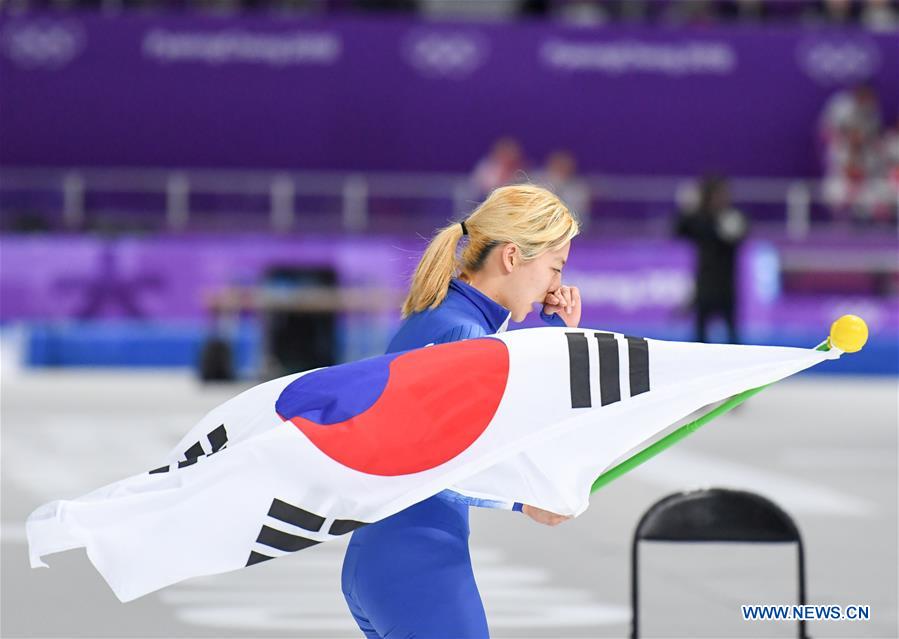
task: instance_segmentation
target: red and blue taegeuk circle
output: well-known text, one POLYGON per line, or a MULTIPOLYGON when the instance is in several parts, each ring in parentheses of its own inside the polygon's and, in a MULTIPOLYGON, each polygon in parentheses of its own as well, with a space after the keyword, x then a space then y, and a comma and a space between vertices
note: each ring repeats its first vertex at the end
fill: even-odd
POLYGON ((429 470, 454 458, 470 447, 486 429, 495 414, 505 390, 509 372, 509 356, 505 343, 495 338, 479 338, 375 357, 357 362, 329 367, 304 375, 288 385, 279 396, 275 408, 279 416, 296 427, 320 450, 338 463, 361 472, 384 476, 398 476, 429 470))

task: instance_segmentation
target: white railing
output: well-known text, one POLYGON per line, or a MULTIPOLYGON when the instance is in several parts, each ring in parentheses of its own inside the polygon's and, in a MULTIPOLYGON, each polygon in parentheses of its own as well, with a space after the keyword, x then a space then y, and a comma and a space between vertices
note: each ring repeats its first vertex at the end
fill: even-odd
MULTIPOLYGON (((0 193, 54 192, 61 195, 63 221, 67 228, 78 229, 84 225, 87 197, 91 192, 164 195, 165 207, 160 212, 168 229, 175 231, 187 228, 192 216, 190 197, 196 194, 265 196, 269 203, 269 221, 272 230, 283 231, 293 229, 297 219, 296 200, 302 196, 322 196, 339 198, 342 229, 352 232, 364 231, 370 224, 370 201, 374 197, 425 198, 447 198, 457 214, 471 209, 478 196, 465 174, 369 172, 365 173, 197 169, 175 170, 122 168, 99 169, 2 168, 0 172, 0 193)), ((819 181, 800 178, 731 177, 730 184, 735 204, 782 205, 782 227, 790 237, 801 239, 808 234, 811 224, 811 207, 821 202, 819 181)), ((592 174, 581 177, 595 202, 671 204, 672 208, 685 205, 696 196, 696 178, 685 176, 631 176, 592 174)))

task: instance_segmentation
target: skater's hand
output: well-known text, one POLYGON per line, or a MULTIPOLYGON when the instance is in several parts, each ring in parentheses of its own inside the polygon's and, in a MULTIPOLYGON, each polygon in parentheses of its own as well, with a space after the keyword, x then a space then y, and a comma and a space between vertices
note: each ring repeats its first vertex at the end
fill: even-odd
POLYGON ((579 290, 576 286, 568 286, 562 285, 557 289, 546 294, 543 304, 543 312, 548 315, 558 313, 568 327, 578 327, 581 317, 581 298, 579 290))
POLYGON ((525 504, 522 507, 522 512, 536 522, 550 526, 555 526, 571 518, 570 516, 561 515, 525 504))

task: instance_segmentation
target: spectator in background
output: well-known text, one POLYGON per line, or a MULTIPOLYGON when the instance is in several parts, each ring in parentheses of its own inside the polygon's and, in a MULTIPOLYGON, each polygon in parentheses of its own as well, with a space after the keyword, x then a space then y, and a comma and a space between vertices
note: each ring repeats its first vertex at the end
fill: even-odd
POLYGON ((884 217, 889 204, 885 189, 886 184, 885 165, 881 136, 882 122, 878 97, 871 85, 861 84, 849 90, 840 91, 832 96, 826 104, 819 121, 819 135, 823 148, 824 177, 823 182, 823 196, 836 220, 866 222, 884 217))
POLYGON ((619 21, 626 23, 646 23, 651 22, 650 0, 617 0, 617 2, 611 0, 602 4, 609 5, 609 14, 619 21))
POLYGON ((825 20, 830 24, 839 25, 850 24, 857 13, 857 9, 852 0, 823 0, 824 9, 823 14, 825 20))
POLYGON ((874 220, 880 222, 894 222, 899 226, 899 115, 897 115, 891 127, 885 131, 878 144, 879 172, 878 178, 873 188, 873 205, 872 216, 874 220))
POLYGON ((589 225, 591 196, 589 188, 585 182, 577 176, 577 162, 570 152, 563 150, 558 150, 548 155, 544 169, 537 175, 537 181, 551 190, 573 211, 578 215, 581 229, 585 229, 589 225))
POLYGON ((417 5, 421 14, 430 18, 445 19, 475 19, 494 20, 511 19, 515 17, 521 9, 520 0, 418 0, 417 5))
POLYGON ((600 25, 609 21, 610 15, 608 7, 598 0, 573 0, 570 2, 553 4, 551 13, 554 18, 569 23, 584 26, 600 25))
POLYGON ((717 21, 716 8, 712 0, 693 0, 686 2, 672 2, 665 12, 665 21, 674 24, 680 25, 684 24, 696 26, 713 24, 717 21))
POLYGON ((832 145, 828 148, 827 165, 823 187, 824 197, 835 219, 844 221, 868 222, 873 219, 878 199, 879 177, 881 168, 877 145, 868 142, 858 129, 847 128, 839 144, 832 145))
POLYGON ((831 96, 826 103, 819 122, 819 129, 821 138, 826 145, 838 143, 852 130, 857 130, 866 141, 873 139, 879 134, 881 127, 881 117, 879 99, 873 87, 866 83, 861 83, 847 90, 840 91, 831 96))
POLYGON ((354 8, 365 10, 378 11, 407 11, 409 12, 417 10, 417 0, 353 0, 354 8))
POLYGON ((891 6, 891 0, 866 0, 862 11, 861 20, 862 24, 867 28, 873 31, 889 31, 899 29, 899 16, 894 1, 891 6))
POLYGON ((765 21, 768 17, 768 13, 769 9, 764 0, 729 0, 720 4, 719 11, 719 15, 722 19, 744 23, 759 23, 765 21))
POLYGON ((726 323, 729 343, 737 343, 735 263, 738 247, 747 234, 748 226, 745 216, 731 205, 729 186, 724 178, 716 176, 706 176, 700 186, 699 201, 695 208, 682 210, 677 221, 676 232, 678 236, 688 239, 696 246, 697 255, 696 280, 694 302, 696 317, 696 340, 706 343, 708 322, 716 316, 721 316, 726 323))
POLYGON ((514 138, 504 137, 495 142, 489 154, 478 162, 473 171, 471 178, 476 197, 480 200, 496 188, 518 182, 526 178, 524 173, 525 165, 524 156, 520 145, 514 138))
POLYGON ((835 26, 857 23, 858 13, 858 7, 850 0, 821 0, 810 4, 803 14, 804 21, 813 24, 825 24, 835 26))
POLYGON ((891 128, 887 130, 883 138, 882 149, 885 167, 885 173, 890 184, 894 198, 899 199, 899 116, 897 116, 891 128))

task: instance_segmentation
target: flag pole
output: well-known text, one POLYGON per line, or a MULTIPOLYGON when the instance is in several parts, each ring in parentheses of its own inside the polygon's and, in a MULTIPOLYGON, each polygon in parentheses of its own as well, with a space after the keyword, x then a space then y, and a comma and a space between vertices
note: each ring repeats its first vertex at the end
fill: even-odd
MULTIPOLYGON (((726 413, 769 386, 763 386, 748 390, 733 396, 706 414, 686 424, 602 474, 592 483, 591 494, 615 479, 627 473, 689 435, 705 424, 726 413)), ((833 323, 829 337, 814 349, 818 351, 829 351, 832 345, 844 352, 849 353, 859 351, 867 339, 868 332, 864 321, 853 315, 844 315, 833 323)))

